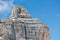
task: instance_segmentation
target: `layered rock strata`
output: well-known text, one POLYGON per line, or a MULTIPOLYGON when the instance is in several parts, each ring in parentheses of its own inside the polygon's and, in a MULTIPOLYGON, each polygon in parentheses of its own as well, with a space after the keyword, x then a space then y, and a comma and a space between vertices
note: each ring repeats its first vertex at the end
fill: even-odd
POLYGON ((11 14, 10 19, 4 19, 0 20, 0 40, 50 40, 50 36, 49 29, 45 24, 38 19, 34 18, 33 19, 29 13, 28 13, 26 9, 21 6, 15 6, 13 9, 12 13, 11 14))

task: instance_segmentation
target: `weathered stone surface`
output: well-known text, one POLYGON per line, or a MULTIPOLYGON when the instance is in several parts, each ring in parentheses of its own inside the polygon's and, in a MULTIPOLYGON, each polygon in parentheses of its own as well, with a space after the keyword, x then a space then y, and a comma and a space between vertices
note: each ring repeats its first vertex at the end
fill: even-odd
POLYGON ((16 39, 14 31, 14 27, 12 27, 13 25, 12 24, 14 23, 8 20, 7 21, 3 20, 0 22, 0 34, 1 40, 15 40, 16 39))
POLYGON ((38 20, 40 19, 32 18, 25 8, 24 8, 21 6, 15 6, 13 9, 10 19, 2 19, 0 22, 0 39, 3 40, 50 40, 50 35, 48 27, 42 22, 38 20))

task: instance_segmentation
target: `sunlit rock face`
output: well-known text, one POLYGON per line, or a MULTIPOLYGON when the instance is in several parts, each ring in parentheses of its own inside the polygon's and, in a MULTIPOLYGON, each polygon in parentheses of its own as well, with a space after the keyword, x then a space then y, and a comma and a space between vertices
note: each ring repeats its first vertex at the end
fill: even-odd
POLYGON ((48 27, 42 22, 38 20, 40 19, 32 18, 31 16, 25 8, 21 6, 15 6, 12 11, 10 18, 11 19, 4 19, 0 20, 0 40, 50 40, 50 35, 48 27))

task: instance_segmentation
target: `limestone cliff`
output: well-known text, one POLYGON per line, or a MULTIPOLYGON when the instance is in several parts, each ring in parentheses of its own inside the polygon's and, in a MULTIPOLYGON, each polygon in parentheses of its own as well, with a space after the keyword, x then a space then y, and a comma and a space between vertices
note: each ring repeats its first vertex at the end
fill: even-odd
POLYGON ((21 6, 15 6, 12 11, 10 18, 11 19, 4 19, 0 20, 0 40, 50 40, 50 36, 49 29, 45 24, 38 19, 34 18, 31 17, 31 16, 25 8, 21 6))

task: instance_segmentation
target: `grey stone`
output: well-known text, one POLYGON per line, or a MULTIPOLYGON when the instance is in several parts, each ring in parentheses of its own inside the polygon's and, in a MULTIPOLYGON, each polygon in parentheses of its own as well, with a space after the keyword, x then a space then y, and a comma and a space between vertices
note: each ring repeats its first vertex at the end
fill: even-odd
POLYGON ((45 24, 38 19, 34 18, 31 17, 31 16, 24 7, 20 6, 15 6, 12 11, 10 18, 11 19, 1 19, 0 22, 0 40, 50 40, 50 36, 49 29, 45 24))

